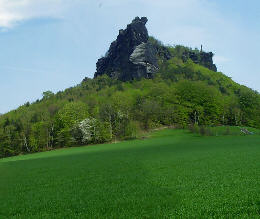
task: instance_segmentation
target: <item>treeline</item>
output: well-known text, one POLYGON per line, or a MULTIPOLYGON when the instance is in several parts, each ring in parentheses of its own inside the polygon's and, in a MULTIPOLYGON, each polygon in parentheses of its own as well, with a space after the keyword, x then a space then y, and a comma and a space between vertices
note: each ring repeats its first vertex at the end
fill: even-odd
POLYGON ((94 79, 84 79, 82 83, 76 86, 54 94, 49 91, 43 93, 43 98, 33 103, 27 103, 15 110, 0 116, 0 157, 12 156, 24 153, 29 153, 57 148, 108 142, 114 139, 130 139, 135 138, 141 130, 146 130, 156 127, 168 125, 173 125, 181 127, 186 127, 190 125, 239 125, 260 128, 260 96, 257 92, 233 82, 230 78, 219 72, 212 71, 189 60, 185 62, 177 56, 169 60, 160 62, 160 72, 152 79, 144 79, 139 81, 121 82, 105 76, 94 79))

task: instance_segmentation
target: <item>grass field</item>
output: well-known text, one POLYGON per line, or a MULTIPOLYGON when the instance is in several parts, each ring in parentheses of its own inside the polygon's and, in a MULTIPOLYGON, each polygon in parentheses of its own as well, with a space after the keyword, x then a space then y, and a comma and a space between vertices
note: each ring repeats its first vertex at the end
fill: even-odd
POLYGON ((85 147, 64 149, 53 151, 9 158, 0 160, 0 218, 116 218, 251 218, 260 218, 260 135, 237 136, 200 137, 181 130, 162 130, 154 133, 150 139, 128 141, 119 143, 85 147))

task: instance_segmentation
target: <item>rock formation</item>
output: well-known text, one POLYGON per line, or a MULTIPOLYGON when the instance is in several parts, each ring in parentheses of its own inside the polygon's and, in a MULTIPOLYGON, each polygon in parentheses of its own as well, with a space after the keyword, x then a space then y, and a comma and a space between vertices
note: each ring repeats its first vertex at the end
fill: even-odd
POLYGON ((148 41, 149 37, 148 32, 146 26, 145 26, 148 20, 145 16, 141 18, 137 17, 129 24, 125 30, 120 30, 117 39, 111 45, 105 57, 98 60, 97 65, 97 72, 95 73, 95 77, 101 75, 106 74, 111 77, 116 78, 120 80, 125 81, 142 78, 151 78, 158 68, 157 55, 156 47, 155 49, 148 41))
POLYGON ((200 52, 189 51, 184 53, 182 58, 185 63, 188 59, 191 59, 194 63, 199 64, 206 67, 211 70, 216 72, 217 71, 217 67, 216 66, 213 62, 213 58, 214 54, 212 52, 208 52, 208 53, 201 50, 200 52))
MULTIPOLYGON (((141 18, 137 17, 129 24, 125 30, 120 30, 117 39, 111 43, 109 50, 103 58, 99 59, 96 65, 97 69, 94 77, 106 74, 110 77, 124 81, 143 78, 152 78, 159 68, 158 63, 158 59, 163 60, 168 60, 174 57, 171 53, 168 48, 157 42, 152 42, 149 38, 148 32, 146 26, 145 26, 148 20, 145 16, 141 18)), ((190 58, 195 63, 202 65, 214 71, 218 71, 213 62, 213 53, 208 53, 201 51, 193 50, 187 48, 180 58, 185 62, 190 58)))

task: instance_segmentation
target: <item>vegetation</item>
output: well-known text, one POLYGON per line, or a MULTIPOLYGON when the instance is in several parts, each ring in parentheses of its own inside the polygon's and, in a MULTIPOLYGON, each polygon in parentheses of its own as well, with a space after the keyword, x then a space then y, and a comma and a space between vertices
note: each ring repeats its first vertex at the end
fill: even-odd
MULTIPOLYGON (((260 128, 260 96, 257 92, 236 83, 230 78, 219 72, 214 72, 201 65, 199 55, 196 63, 189 59, 183 61, 182 56, 190 51, 194 54, 199 54, 199 50, 194 50, 181 46, 168 47, 168 51, 173 55, 172 59, 166 60, 162 57, 158 57, 160 65, 159 71, 153 79, 144 79, 137 81, 123 82, 104 76, 93 79, 86 78, 79 85, 54 94, 49 91, 43 92, 43 98, 33 103, 27 103, 15 110, 0 116, 0 158, 19 154, 50 150, 62 147, 110 142, 116 139, 134 139, 140 131, 162 126, 168 126, 187 127, 191 125, 206 126, 243 126, 260 128)), ((153 39, 153 43, 161 44, 153 39)))
POLYGON ((182 130, 166 130, 154 133, 152 138, 122 142, 117 144, 62 149, 48 152, 13 157, 0 160, 0 204, 0 218, 137 218, 259 218, 260 204, 260 180, 259 175, 260 135, 237 136, 199 137, 182 130))
POLYGON ((202 136, 222 136, 226 135, 230 136, 234 136, 255 135, 260 135, 260 130, 258 129, 253 128, 249 127, 229 126, 220 126, 214 127, 216 126, 211 127, 205 126, 191 125, 190 124, 189 129, 192 133, 198 134, 202 136))

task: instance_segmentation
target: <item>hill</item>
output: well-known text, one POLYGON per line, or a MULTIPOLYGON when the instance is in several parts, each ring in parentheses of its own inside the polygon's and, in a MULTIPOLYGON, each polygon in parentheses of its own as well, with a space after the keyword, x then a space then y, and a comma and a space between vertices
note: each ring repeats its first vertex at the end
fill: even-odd
POLYGON ((50 91, 43 92, 43 98, 33 103, 27 103, 15 110, 0 116, 0 157, 4 157, 27 153, 56 149, 62 147, 110 142, 117 139, 132 139, 138 137, 140 132, 162 126, 186 127, 191 126, 217 126, 221 125, 244 126, 260 128, 260 96, 257 92, 236 83, 230 78, 218 71, 212 60, 213 53, 181 46, 165 46, 159 41, 148 35, 145 25, 147 18, 136 18, 125 30, 121 30, 117 39, 111 46, 106 56, 97 62, 97 70, 94 79, 86 78, 78 85, 55 94, 50 91))
POLYGON ((0 218, 154 218, 259 218, 260 202, 259 190, 260 182, 259 174, 260 135, 246 136, 199 137, 182 130, 164 130, 152 134, 151 139, 128 141, 110 145, 101 145, 90 147, 71 148, 4 159, 0 160, 0 204, 0 218))

